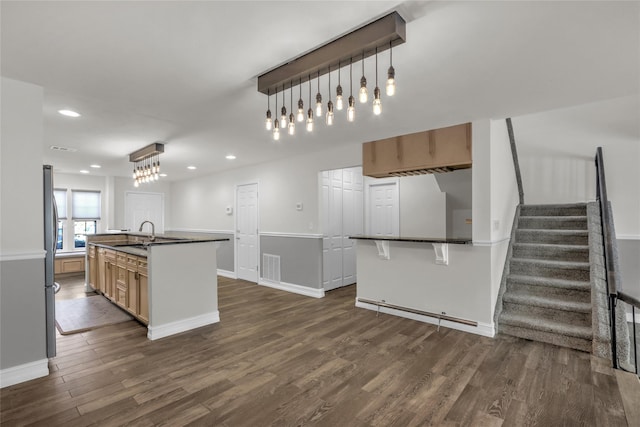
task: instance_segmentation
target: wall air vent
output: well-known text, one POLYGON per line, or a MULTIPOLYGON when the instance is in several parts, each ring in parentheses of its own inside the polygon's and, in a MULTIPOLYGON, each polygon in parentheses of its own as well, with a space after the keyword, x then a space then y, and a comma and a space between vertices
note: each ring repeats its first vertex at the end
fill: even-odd
POLYGON ((77 149, 75 148, 65 147, 53 145, 52 144, 49 148, 52 150, 66 152, 77 152, 77 149))

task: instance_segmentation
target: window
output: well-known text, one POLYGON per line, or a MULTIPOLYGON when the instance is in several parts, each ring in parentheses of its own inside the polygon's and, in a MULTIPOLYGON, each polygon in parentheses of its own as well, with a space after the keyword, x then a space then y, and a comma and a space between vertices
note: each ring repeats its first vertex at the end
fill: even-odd
POLYGON ((101 206, 101 193, 97 191, 72 190, 72 218, 74 222, 73 226, 74 232, 74 248, 84 248, 86 245, 86 234, 95 234, 97 229, 97 222, 100 218, 101 206))
POLYGON ((57 228, 57 232, 56 249, 61 251, 64 247, 64 225, 66 221, 67 217, 67 189, 54 189, 54 199, 56 204, 58 219, 57 228))

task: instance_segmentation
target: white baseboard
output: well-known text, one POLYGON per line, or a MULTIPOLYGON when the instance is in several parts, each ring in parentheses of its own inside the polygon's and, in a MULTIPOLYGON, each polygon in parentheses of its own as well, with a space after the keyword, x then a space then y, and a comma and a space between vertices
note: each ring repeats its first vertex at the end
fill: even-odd
POLYGON ((217 269, 217 275, 228 278, 233 279, 237 279, 237 276, 235 272, 221 269, 217 269))
MULTIPOLYGON (((378 307, 377 305, 360 302, 356 299, 356 307, 368 309, 374 311, 378 311, 382 313, 389 314, 431 324, 438 325, 438 319, 427 316, 417 314, 391 308, 383 307, 378 307)), ((440 323, 441 326, 462 331, 493 338, 495 335, 495 328, 493 324, 489 324, 478 322, 478 326, 476 327, 459 323, 446 320, 442 320, 440 323)))
POLYGON ((149 326, 148 329, 147 338, 151 340, 155 340, 204 326, 220 322, 219 311, 215 310, 216 311, 186 319, 161 325, 149 326))
POLYGON ((274 282, 261 278, 259 280, 259 284, 265 286, 285 291, 299 294, 311 297, 318 298, 323 298, 325 295, 324 289, 317 289, 311 288, 304 286, 282 282, 274 282))
POLYGON ((6 387, 49 375, 48 360, 47 358, 13 367, 0 370, 0 388, 6 387))

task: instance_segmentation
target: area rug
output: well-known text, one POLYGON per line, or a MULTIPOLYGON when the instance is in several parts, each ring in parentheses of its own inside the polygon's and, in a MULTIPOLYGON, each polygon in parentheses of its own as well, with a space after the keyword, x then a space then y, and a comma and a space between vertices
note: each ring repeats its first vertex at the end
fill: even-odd
POLYGON ((127 321, 134 319, 125 312, 117 307, 102 296, 90 296, 90 297, 56 301, 56 325, 61 335, 73 334, 90 330, 127 321))

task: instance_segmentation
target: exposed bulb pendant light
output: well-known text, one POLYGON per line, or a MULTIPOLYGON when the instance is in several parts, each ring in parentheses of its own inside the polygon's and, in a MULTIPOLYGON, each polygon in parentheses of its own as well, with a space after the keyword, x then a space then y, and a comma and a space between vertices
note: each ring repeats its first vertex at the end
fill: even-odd
POLYGON ((337 110, 341 111, 343 108, 343 90, 341 84, 341 65, 339 61, 338 66, 338 79, 339 77, 338 85, 336 88, 336 106, 337 110))
POLYGON ((350 95, 348 101, 347 115, 347 119, 349 122, 353 122, 355 118, 355 100, 352 94, 352 59, 350 59, 350 95))
POLYGON ((320 71, 318 71, 317 83, 318 87, 318 91, 316 95, 316 116, 320 118, 321 116, 322 118, 322 97, 320 91, 320 71))
POLYGON ((394 68, 392 64, 392 42, 390 42, 390 66, 388 70, 388 78, 386 84, 386 95, 388 96, 392 96, 394 95, 396 90, 395 79, 395 72, 394 68))
MULTIPOLYGON (((273 139, 277 142, 280 138, 280 126, 279 121, 277 118, 274 120, 273 133, 273 139)), ((276 112, 278 109, 278 100, 277 91, 276 94, 276 112)))
POLYGON ((368 100, 368 93, 366 85, 367 84, 366 79, 364 73, 364 66, 365 54, 363 50, 362 59, 362 76, 360 80, 359 99, 360 103, 366 103, 368 100))
MULTIPOLYGON (((309 108, 307 114, 306 129, 309 133, 313 131, 313 112, 312 108, 309 108)), ((309 103, 311 106, 311 77, 309 74, 309 103)))
POLYGON ((283 129, 287 127, 287 110, 285 106, 285 87, 283 83, 283 104, 281 109, 280 126, 283 129))
POLYGON ((268 109, 266 113, 265 126, 266 130, 268 131, 272 129, 272 114, 270 110, 270 94, 268 89, 268 109))
POLYGON ((382 108, 380 96, 380 89, 378 86, 378 59, 377 61, 378 55, 378 50, 376 46, 375 60, 376 72, 376 85, 374 91, 373 111, 374 115, 380 115, 382 111, 382 108))
MULTIPOLYGON (((333 104, 330 97, 329 98, 327 105, 326 124, 329 126, 333 125, 334 115, 333 108, 333 104)), ((329 66, 328 81, 328 86, 329 90, 328 92, 330 95, 331 91, 331 70, 329 66)))
POLYGON ((291 81, 290 83, 290 104, 291 112, 289 116, 288 131, 289 135, 294 135, 295 133, 295 118, 293 112, 293 97, 292 93, 293 89, 292 87, 293 83, 291 81))
POLYGON ((296 118, 298 122, 302 122, 304 119, 304 106, 303 101, 301 95, 301 86, 302 82, 300 77, 299 83, 300 97, 299 95, 298 106, 297 116, 296 118))

